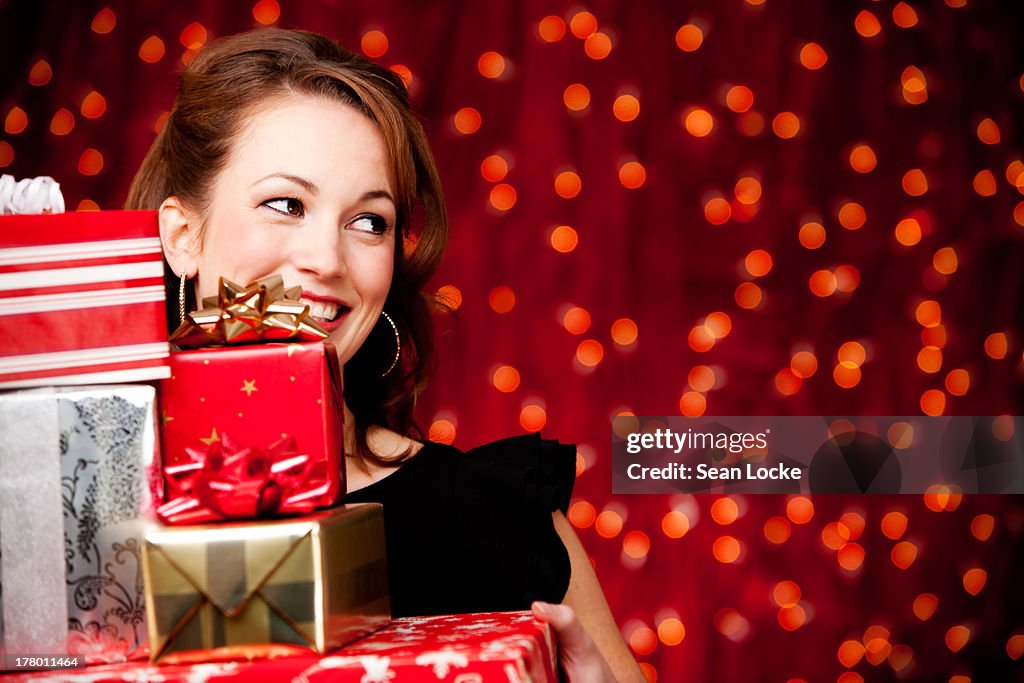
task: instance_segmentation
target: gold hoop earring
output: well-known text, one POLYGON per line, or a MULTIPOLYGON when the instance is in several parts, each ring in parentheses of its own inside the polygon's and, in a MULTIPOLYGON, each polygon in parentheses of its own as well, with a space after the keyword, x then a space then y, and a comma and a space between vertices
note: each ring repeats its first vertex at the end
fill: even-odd
POLYGON ((180 323, 184 323, 185 319, 186 297, 186 290, 187 272, 182 272, 180 276, 179 291, 179 315, 180 323))
POLYGON ((390 374, 397 365, 400 357, 401 345, 400 336, 395 323, 391 317, 386 312, 382 310, 381 314, 383 318, 385 318, 390 325, 394 334, 396 345, 396 350, 394 358, 385 372, 381 374, 382 378, 390 374))

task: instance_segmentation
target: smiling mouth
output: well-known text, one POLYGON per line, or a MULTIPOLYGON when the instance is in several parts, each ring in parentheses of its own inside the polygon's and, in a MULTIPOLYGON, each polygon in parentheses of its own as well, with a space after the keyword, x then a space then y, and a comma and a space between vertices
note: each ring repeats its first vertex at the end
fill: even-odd
POLYGON ((303 297, 299 301, 309 307, 309 316, 313 318, 317 323, 326 324, 337 322, 350 310, 348 307, 336 302, 324 301, 316 301, 303 297))

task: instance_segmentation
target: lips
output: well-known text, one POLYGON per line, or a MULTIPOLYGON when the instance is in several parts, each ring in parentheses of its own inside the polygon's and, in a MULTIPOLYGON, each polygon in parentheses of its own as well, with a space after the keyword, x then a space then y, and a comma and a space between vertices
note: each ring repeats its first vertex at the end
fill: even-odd
POLYGON ((309 306, 309 316, 329 331, 340 325, 344 317, 352 309, 335 298, 320 295, 304 291, 298 302, 309 306))

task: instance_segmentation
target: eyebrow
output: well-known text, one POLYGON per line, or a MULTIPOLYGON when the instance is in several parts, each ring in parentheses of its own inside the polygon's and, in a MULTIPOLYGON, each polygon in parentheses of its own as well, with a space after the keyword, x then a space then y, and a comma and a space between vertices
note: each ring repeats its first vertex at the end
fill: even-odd
MULTIPOLYGON (((273 173, 258 180, 251 185, 255 186, 269 179, 276 178, 280 178, 294 183, 300 186, 312 195, 317 196, 319 193, 319 189, 316 184, 300 176, 286 173, 273 173)), ((369 191, 365 193, 360 197, 360 201, 366 201, 383 198, 392 202, 392 204, 396 204, 395 200, 389 192, 381 189, 369 191)))

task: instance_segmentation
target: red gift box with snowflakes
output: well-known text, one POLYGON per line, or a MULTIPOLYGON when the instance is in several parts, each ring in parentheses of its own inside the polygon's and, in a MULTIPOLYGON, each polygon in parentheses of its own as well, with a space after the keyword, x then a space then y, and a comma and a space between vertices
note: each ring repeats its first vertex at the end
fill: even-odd
POLYGON ((292 681, 299 683, 546 683, 557 682, 556 651, 552 630, 527 612, 503 612, 394 619, 387 627, 349 646, 322 656, 310 655, 309 651, 287 646, 252 646, 231 651, 233 661, 213 661, 218 653, 191 652, 191 664, 169 662, 161 665, 134 663, 94 667, 78 671, 47 672, 15 678, 11 680, 58 680, 68 683, 116 683, 129 681, 158 680, 164 683, 185 683, 247 680, 256 681, 292 681))
POLYGON ((160 383, 161 433, 166 490, 164 503, 157 511, 166 524, 192 524, 223 520, 301 514, 337 503, 344 491, 341 373, 334 347, 324 342, 274 343, 199 349, 171 353, 171 378, 160 383))

